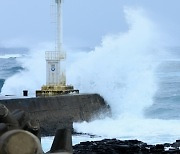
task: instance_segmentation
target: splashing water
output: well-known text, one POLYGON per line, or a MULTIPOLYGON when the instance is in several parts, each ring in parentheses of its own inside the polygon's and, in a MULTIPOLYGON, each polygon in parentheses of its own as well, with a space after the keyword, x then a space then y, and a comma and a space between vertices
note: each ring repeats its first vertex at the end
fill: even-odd
POLYGON ((136 116, 142 116, 142 110, 152 104, 152 98, 156 90, 156 87, 154 75, 154 71, 158 63, 157 61, 158 53, 157 40, 158 38, 154 24, 149 20, 143 16, 143 10, 132 10, 126 8, 125 10, 127 19, 130 26, 129 32, 124 33, 115 35, 107 36, 102 40, 101 46, 95 48, 95 50, 88 53, 85 57, 78 61, 74 64, 68 70, 68 76, 74 76, 68 81, 80 89, 80 91, 87 92, 96 92, 100 93, 111 106, 114 115, 125 114, 132 114, 136 116), (156 43, 154 42, 156 39, 156 43))
POLYGON ((45 84, 45 77, 46 79, 45 70, 45 52, 46 50, 51 48, 52 46, 52 44, 48 43, 44 44, 43 42, 42 44, 38 44, 40 45, 35 49, 32 49, 29 53, 28 55, 18 59, 18 62, 22 64, 21 65, 25 69, 19 72, 21 73, 17 73, 11 77, 6 80, 4 85, 2 88, 2 94, 5 95, 15 95, 21 97, 22 95, 22 91, 24 90, 28 90, 30 96, 35 96, 35 91, 41 88, 42 85, 45 84), (43 50, 42 48, 43 45, 43 50))
MULTIPOLYGON (((113 115, 112 119, 108 118, 102 120, 98 120, 88 123, 75 124, 74 126, 77 131, 82 132, 96 134, 105 137, 112 137, 130 139, 137 138, 147 142, 151 140, 155 141, 155 136, 157 142, 170 141, 180 136, 180 125, 178 120, 171 120, 149 119, 144 118, 144 110, 153 104, 153 98, 156 92, 157 88, 155 72, 159 64, 165 56, 163 50, 161 35, 155 24, 151 20, 146 17, 144 10, 138 8, 134 9, 129 8, 125 8, 125 13, 129 29, 127 32, 123 33, 109 35, 103 38, 100 46, 96 47, 93 51, 86 53, 70 53, 67 65, 67 82, 73 85, 83 93, 98 93, 103 96, 111 107, 113 115)), ((45 82, 45 69, 44 50, 40 50, 44 52, 32 52, 29 57, 21 60, 23 66, 26 70, 7 79, 2 89, 2 93, 7 94, 20 94, 23 89, 28 89, 33 95, 33 92, 41 87, 45 82)))
POLYGON ((95 50, 89 53, 81 60, 72 65, 68 73, 75 78, 69 80, 83 92, 97 92, 101 94, 110 105, 112 110, 113 116, 112 120, 108 118, 101 120, 97 120, 90 123, 76 124, 74 126, 77 131, 100 135, 106 137, 112 137, 128 139, 136 138, 141 139, 147 142, 170 142, 180 135, 180 130, 179 132, 180 125, 178 120, 171 120, 149 119, 144 118, 144 109, 153 104, 153 98, 157 89, 155 72, 159 64, 163 60, 162 53, 165 59, 166 53, 163 53, 162 43, 160 39, 160 34, 157 30, 156 25, 146 17, 144 16, 145 12, 141 9, 130 9, 126 8, 125 11, 126 17, 129 24, 129 31, 125 33, 105 37, 102 41, 101 46, 95 48, 95 50), (162 59, 159 59, 160 55, 162 59))

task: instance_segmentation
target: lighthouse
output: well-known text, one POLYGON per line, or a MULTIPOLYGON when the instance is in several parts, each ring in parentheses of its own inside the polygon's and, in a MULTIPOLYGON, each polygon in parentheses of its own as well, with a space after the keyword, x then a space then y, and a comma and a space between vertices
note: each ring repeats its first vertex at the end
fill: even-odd
POLYGON ((56 39, 56 46, 55 51, 46 51, 45 55, 46 61, 46 85, 53 86, 59 85, 64 86, 66 85, 66 79, 65 72, 61 69, 63 69, 61 64, 65 59, 65 53, 63 52, 62 45, 62 40, 61 35, 62 37, 61 26, 61 2, 62 4, 61 0, 56 0, 57 10, 57 22, 56 39))
POLYGON ((47 51, 45 52, 46 66, 46 85, 42 86, 41 90, 37 90, 36 92, 36 96, 49 96, 63 94, 75 93, 79 93, 79 91, 78 90, 74 90, 74 87, 71 85, 66 85, 66 78, 65 69, 62 64, 65 62, 66 58, 66 54, 63 50, 62 43, 62 17, 61 19, 62 13, 62 0, 55 0, 56 5, 57 9, 57 15, 56 23, 57 21, 56 29, 57 27, 56 34, 56 46, 54 51, 47 51))

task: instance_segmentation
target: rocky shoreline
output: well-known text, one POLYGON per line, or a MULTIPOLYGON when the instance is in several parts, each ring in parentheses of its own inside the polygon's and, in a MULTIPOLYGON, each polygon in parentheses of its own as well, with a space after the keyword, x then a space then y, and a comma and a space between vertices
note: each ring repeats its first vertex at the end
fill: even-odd
POLYGON ((81 143, 74 146, 73 147, 73 153, 76 154, 180 154, 180 140, 176 140, 176 142, 172 143, 173 144, 168 143, 153 145, 148 145, 148 144, 141 141, 135 140, 123 140, 125 141, 114 139, 104 139, 100 141, 95 141, 81 142, 81 143))

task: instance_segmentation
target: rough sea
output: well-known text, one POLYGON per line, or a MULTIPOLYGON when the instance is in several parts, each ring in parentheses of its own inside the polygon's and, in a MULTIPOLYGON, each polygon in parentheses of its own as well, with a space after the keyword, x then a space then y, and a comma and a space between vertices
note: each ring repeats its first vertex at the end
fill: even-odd
POLYGON ((21 57, 22 56, 26 53, 28 49, 22 48, 0 48, 0 91, 1 93, 1 88, 2 88, 5 81, 8 77, 10 77, 15 74, 21 71, 22 69, 23 71, 23 66, 22 66, 18 63, 17 58, 21 57))
MULTIPOLYGON (((158 89, 153 97, 153 104, 147 108, 146 109, 144 113, 144 116, 149 119, 163 119, 168 122, 168 120, 177 120, 180 122, 180 56, 176 55, 176 59, 170 59, 162 62, 158 67, 158 68, 155 73, 157 84, 158 89)), ((25 71, 25 69, 23 65, 18 61, 29 53, 25 50, 26 51, 22 54, 21 52, 18 53, 19 48, 18 50, 17 48, 17 54, 12 53, 6 54, 2 54, 1 52, 0 59, 0 91, 4 84, 7 79, 21 72, 25 71)), ((154 136, 154 139, 150 138, 144 138, 146 142, 155 143, 162 142, 160 143, 165 142, 173 141, 180 138, 180 136, 174 136, 170 133, 171 134, 169 137, 168 133, 163 136, 154 136)), ((77 136, 72 138, 74 143, 78 143, 81 141, 101 139, 104 137, 98 137, 94 139, 90 138, 87 136, 77 136)), ((45 150, 49 150, 53 137, 48 137, 50 138, 44 138, 42 142, 45 150)), ((175 53, 180 53, 180 47, 175 47, 177 48, 168 49, 175 53)), ((126 136, 127 134, 126 132, 124 136, 122 133, 122 136, 117 136, 118 138, 129 139, 131 138, 131 134, 130 136, 126 136)), ((4 100, 4 95, 0 97, 0 98, 4 100)), ((174 128, 180 133, 177 126, 177 128, 174 128)), ((172 125, 171 121, 170 121, 169 125, 172 125)), ((128 110, 126 111, 130 112, 132 111, 128 110)), ((113 130, 108 130, 111 131, 115 131, 113 130)), ((97 134, 95 133, 95 135, 99 135, 97 134)), ((113 137, 115 137, 114 135, 113 133, 113 137)), ((84 132, 86 132, 85 129, 84 132)), ((165 127, 167 126, 162 126, 165 127)), ((165 129, 167 128, 162 128, 165 129)), ((94 132, 89 132, 92 133, 94 132)))
MULTIPOLYGON (((180 138, 180 47, 174 44, 162 43, 161 37, 163 38, 152 21, 143 15, 141 11, 129 9, 125 11, 128 25, 130 29, 126 32, 104 36, 101 43, 95 47, 92 51, 67 51, 67 62, 66 67, 67 83, 72 85, 82 93, 100 93, 111 107, 112 111, 112 117, 108 117, 101 119, 98 117, 90 122, 77 123, 73 124, 75 129, 79 132, 92 134, 99 137, 93 139, 93 140, 103 138, 137 139, 150 144, 172 142, 180 138)), ((4 99, 5 95, 14 95, 21 98, 23 89, 29 90, 30 97, 34 97, 35 90, 40 89, 45 82, 45 66, 44 52, 48 49, 44 47, 41 49, 12 48, 0 48, 0 88, 1 94, 0 98, 4 99)), ((92 140, 87 136, 73 136, 73 144, 86 140, 92 140)), ((45 150, 51 144, 52 138, 44 138, 42 143, 45 150)))

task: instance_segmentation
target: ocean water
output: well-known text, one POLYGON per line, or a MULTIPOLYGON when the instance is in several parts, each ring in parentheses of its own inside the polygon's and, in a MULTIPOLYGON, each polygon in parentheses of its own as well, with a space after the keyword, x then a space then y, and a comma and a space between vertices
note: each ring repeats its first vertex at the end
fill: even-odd
POLYGON ((23 70, 23 66, 20 65, 17 60, 17 57, 19 57, 19 55, 9 54, 8 55, 6 54, 4 55, 0 55, 0 91, 1 93, 1 88, 2 88, 6 79, 19 72, 23 70))
MULTIPOLYGON (((82 93, 98 93, 103 96, 112 109, 112 117, 101 119, 98 117, 90 122, 75 123, 74 127, 78 132, 94 134, 103 138, 134 139, 138 139, 151 144, 154 143, 173 142, 177 139, 180 139, 180 51, 180 47, 174 44, 172 45, 165 41, 164 36, 155 23, 145 15, 144 10, 140 9, 136 9, 126 8, 124 12, 129 26, 129 31, 104 36, 100 45, 96 46, 92 51, 67 51, 67 56, 66 71, 68 84, 71 84, 82 93)), ((21 96, 23 88, 29 90, 33 98, 35 90, 40 89, 45 82, 45 66, 44 51, 44 47, 40 50, 31 49, 27 54, 8 52, 8 54, 3 54, 0 58, 0 86, 2 96, 7 94, 16 95, 17 97, 21 96)), ((53 138, 46 138, 43 142, 44 146, 49 145, 53 138)), ((78 139, 78 142, 91 139, 87 137, 78 139)), ((74 137, 74 145, 76 142, 77 137, 74 137)))

